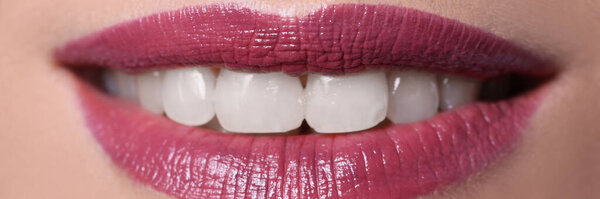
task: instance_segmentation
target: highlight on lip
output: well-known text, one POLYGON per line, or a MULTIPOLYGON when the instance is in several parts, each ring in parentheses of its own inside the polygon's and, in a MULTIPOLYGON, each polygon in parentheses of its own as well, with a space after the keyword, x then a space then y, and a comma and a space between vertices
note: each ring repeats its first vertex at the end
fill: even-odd
POLYGON ((543 96, 543 88, 510 88, 516 79, 542 76, 553 73, 548 64, 531 53, 491 34, 453 20, 411 9, 382 5, 343 4, 326 6, 305 17, 282 17, 229 4, 192 7, 157 14, 117 25, 69 43, 57 50, 55 55, 60 62, 72 68, 86 80, 79 83, 78 90, 84 115, 91 132, 114 162, 136 180, 178 198, 248 197, 253 198, 374 198, 378 197, 413 198, 463 180, 485 168, 513 149, 543 96), (279 133, 267 136, 246 133, 279 133))

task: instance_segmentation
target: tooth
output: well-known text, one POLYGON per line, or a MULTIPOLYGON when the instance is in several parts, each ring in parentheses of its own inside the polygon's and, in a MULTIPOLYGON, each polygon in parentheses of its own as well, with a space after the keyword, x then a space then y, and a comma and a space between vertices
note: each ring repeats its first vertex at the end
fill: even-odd
POLYGON ((119 96, 121 96, 126 99, 133 101, 137 101, 137 92, 135 76, 127 74, 123 72, 118 71, 114 71, 114 78, 118 92, 119 96))
POLYGON ((316 131, 322 133, 336 133, 357 131, 367 129, 377 125, 380 122, 385 119, 386 115, 388 100, 388 93, 385 73, 381 71, 371 71, 358 74, 342 76, 327 76, 316 74, 308 74, 306 93, 306 122, 316 131))
POLYGON ((388 78, 388 86, 390 93, 387 117, 393 122, 399 124, 415 122, 430 118, 436 114, 438 110, 439 102, 437 83, 435 75, 430 73, 414 71, 392 71, 388 78))
POLYGON ((191 126, 198 126, 209 122, 214 116, 213 102, 215 78, 214 74, 210 68, 202 67, 193 67, 191 68, 182 68, 167 70, 164 75, 162 90, 164 111, 169 118, 179 123, 191 126))
POLYGON ((118 96, 119 94, 119 89, 117 85, 115 75, 113 71, 107 70, 102 73, 102 77, 104 85, 105 90, 106 88, 107 93, 114 96, 118 96))
POLYGON ((271 133, 286 132, 294 129, 300 127, 304 116, 304 106, 301 100, 303 95, 303 89, 299 79, 282 73, 266 73, 258 74, 237 72, 226 70, 221 70, 217 81, 215 95, 215 110, 218 119, 223 128, 230 132, 247 133, 271 133))
POLYGON ((137 83, 138 99, 142 107, 143 107, 153 113, 158 114, 163 114, 162 85, 162 78, 163 74, 158 71, 149 71, 151 72, 144 73, 137 76, 137 83))
POLYGON ((470 103, 476 100, 478 96, 480 85, 477 81, 463 77, 448 75, 444 75, 440 77, 440 109, 444 111, 454 109, 459 107, 470 103))

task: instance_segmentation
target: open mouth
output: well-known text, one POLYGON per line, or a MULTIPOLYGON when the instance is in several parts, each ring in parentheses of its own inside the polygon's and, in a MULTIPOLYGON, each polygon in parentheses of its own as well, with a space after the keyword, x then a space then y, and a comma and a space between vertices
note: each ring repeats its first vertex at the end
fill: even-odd
POLYGON ((228 4, 184 8, 180 10, 160 13, 118 25, 69 43, 56 51, 57 60, 77 72, 82 80, 78 90, 88 127, 109 156, 135 179, 170 195, 181 198, 336 198, 413 198, 462 180, 486 167, 513 148, 544 95, 539 80, 552 74, 553 70, 548 63, 503 39, 457 21, 411 9, 393 6, 352 4, 328 5, 304 17, 282 17, 228 4))

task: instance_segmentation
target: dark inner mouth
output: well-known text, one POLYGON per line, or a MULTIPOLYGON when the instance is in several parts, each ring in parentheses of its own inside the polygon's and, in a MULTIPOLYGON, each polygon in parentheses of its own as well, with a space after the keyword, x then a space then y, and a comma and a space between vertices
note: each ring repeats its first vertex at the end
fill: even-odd
POLYGON ((491 102, 495 102, 510 99, 532 90, 534 90, 552 79, 553 79, 553 75, 545 76, 530 76, 514 74, 505 75, 489 79, 483 82, 480 95, 478 99, 480 101, 491 102))

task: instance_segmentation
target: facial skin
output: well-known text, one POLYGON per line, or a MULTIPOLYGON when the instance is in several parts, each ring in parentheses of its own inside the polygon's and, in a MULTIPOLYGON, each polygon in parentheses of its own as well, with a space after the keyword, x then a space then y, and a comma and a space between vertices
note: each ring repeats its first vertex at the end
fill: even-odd
MULTIPOLYGON (((75 92, 73 74, 56 64, 52 56, 52 50, 68 41, 123 21, 154 13, 192 5, 211 4, 219 1, 92 0, 82 1, 75 0, 29 1, 5 0, 0 2, 0 118, 0 198, 170 198, 132 180, 115 166, 92 137, 83 121, 75 92)), ((522 141, 514 152, 482 173, 463 183, 449 187, 426 198, 600 198, 600 155, 600 107, 597 102, 600 97, 600 41, 600 2, 592 0, 516 0, 494 1, 490 0, 414 1, 410 0, 358 1, 321 1, 317 0, 293 1, 242 1, 240 4, 255 9, 291 16, 304 15, 322 4, 351 2, 395 5, 419 9, 470 24, 509 40, 554 62, 562 70, 549 85, 548 95, 525 131, 522 141)))

